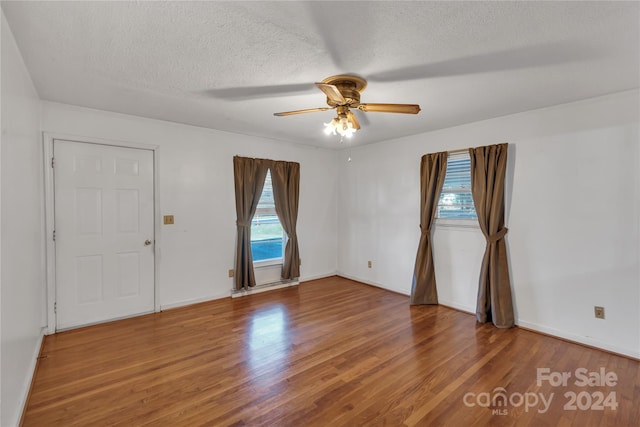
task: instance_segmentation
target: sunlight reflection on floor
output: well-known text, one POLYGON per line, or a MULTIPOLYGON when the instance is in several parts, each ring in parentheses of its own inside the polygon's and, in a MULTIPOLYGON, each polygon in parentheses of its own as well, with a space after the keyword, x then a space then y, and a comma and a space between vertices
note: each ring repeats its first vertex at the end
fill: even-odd
POLYGON ((288 359, 288 350, 291 344, 291 339, 289 331, 289 321, 288 314, 285 308, 282 304, 277 304, 257 311, 250 318, 248 341, 246 348, 248 355, 248 363, 249 367, 253 373, 264 370, 281 369, 288 359))

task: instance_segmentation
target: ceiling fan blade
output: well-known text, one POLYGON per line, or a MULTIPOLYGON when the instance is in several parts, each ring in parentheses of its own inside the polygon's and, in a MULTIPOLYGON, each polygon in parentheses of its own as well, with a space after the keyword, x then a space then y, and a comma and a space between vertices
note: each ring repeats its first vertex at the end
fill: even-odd
POLYGON ((599 55, 597 51, 589 49, 576 43, 543 43, 534 46, 520 47, 450 59, 438 62, 405 67, 371 74, 366 77, 371 81, 378 82, 396 82, 430 78, 447 77, 522 69, 534 67, 551 66, 572 62, 582 61, 591 59, 599 55))
POLYGON ((274 116, 285 116, 299 114, 314 112, 325 111, 333 109, 332 107, 321 107, 319 108, 313 108, 309 109, 297 110, 285 112, 274 113, 274 116))
MULTIPOLYGON (((354 112, 354 116, 358 117, 358 121, 362 123, 365 127, 371 124, 367 114, 357 109, 354 112)), ((356 108, 358 107, 353 107, 356 108)))
POLYGON ((324 92, 329 99, 338 105, 342 105, 346 104, 346 100, 340 92, 337 87, 331 84, 321 83, 314 83, 318 88, 324 92))
POLYGON ((361 128, 361 127, 355 115, 352 111, 349 111, 347 114, 349 121, 353 124, 355 129, 358 130, 361 128))
POLYGON ((251 99, 257 99, 273 97, 280 97, 313 90, 313 86, 308 82, 303 84, 276 85, 268 86, 234 87, 204 90, 196 93, 203 96, 235 101, 251 99))
POLYGON ((341 2, 337 7, 336 2, 320 1, 302 2, 307 10, 314 32, 322 43, 317 47, 326 53, 336 69, 347 70, 361 68, 375 58, 377 50, 377 43, 370 43, 376 33, 377 29, 375 25, 357 25, 357 38, 353 33, 355 16, 358 22, 375 22, 377 9, 363 6, 362 2, 341 2), (353 55, 356 51, 359 55, 353 55))
POLYGON ((365 104, 359 104, 357 108, 365 112, 383 112, 392 113, 413 114, 417 114, 420 110, 420 106, 416 104, 394 104, 369 103, 365 104))

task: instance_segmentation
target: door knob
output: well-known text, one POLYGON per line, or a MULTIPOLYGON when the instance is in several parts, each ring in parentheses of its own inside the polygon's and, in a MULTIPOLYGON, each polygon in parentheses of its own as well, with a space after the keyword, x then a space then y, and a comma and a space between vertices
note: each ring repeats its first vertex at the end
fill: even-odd
POLYGON ((151 245, 152 244, 151 240, 145 240, 144 245, 147 246, 151 245))

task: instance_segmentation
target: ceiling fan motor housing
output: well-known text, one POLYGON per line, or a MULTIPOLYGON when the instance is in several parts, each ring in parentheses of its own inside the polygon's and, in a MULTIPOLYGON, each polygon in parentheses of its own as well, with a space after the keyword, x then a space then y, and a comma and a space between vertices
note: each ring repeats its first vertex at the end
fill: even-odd
MULTIPOLYGON (((335 86, 345 99, 346 101, 345 105, 356 107, 360 102, 360 94, 365 88, 367 84, 366 80, 356 76, 339 75, 327 78, 322 81, 322 83, 330 84, 335 86)), ((341 104, 339 104, 327 97, 327 104, 333 108, 341 104)))

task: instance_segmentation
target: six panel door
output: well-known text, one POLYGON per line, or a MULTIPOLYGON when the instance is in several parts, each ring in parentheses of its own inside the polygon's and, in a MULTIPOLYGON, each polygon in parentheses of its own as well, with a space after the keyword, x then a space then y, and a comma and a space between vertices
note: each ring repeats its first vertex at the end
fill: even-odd
POLYGON ((150 312, 154 312, 154 190, 153 151, 147 150, 59 140, 54 140, 54 180, 56 271, 56 329, 61 330, 150 312))

